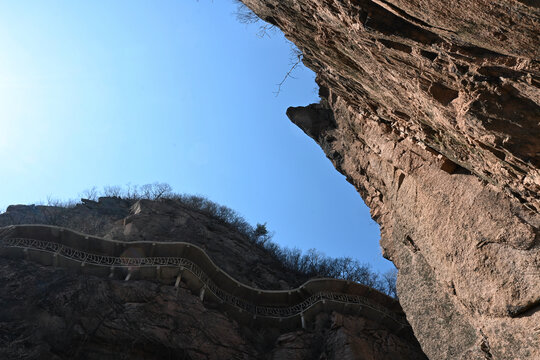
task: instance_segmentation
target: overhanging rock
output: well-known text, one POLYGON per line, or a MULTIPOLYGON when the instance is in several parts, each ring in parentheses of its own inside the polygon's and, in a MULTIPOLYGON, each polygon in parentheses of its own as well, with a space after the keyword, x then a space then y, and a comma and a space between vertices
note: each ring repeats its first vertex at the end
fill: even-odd
POLYGON ((540 8, 532 1, 497 0, 482 2, 473 0, 455 1, 370 0, 348 1, 314 0, 243 0, 261 18, 278 26, 303 52, 305 64, 316 72, 321 91, 321 103, 287 111, 290 118, 319 143, 335 166, 358 190, 370 208, 372 216, 380 225, 384 255, 395 263, 399 270, 398 287, 400 301, 425 352, 433 359, 533 359, 540 358, 540 246, 539 234, 540 184, 540 8), (333 119, 329 127, 322 119, 333 119))

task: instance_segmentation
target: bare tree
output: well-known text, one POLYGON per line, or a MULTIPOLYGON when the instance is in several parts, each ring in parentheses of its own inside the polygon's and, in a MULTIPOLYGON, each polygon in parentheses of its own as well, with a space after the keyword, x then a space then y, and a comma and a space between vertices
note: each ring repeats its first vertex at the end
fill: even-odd
POLYGON ((96 186, 92 186, 94 187, 84 190, 80 195, 80 197, 86 199, 94 201, 97 201, 99 196, 98 194, 98 190, 96 186))
POLYGON ((103 190, 103 195, 107 197, 122 197, 123 193, 123 191, 121 187, 119 186, 105 186, 103 190))
POLYGON ((126 186, 126 190, 124 192, 124 197, 129 200, 136 200, 140 199, 139 188, 139 186, 137 185, 131 185, 129 182, 126 186))
POLYGON ((270 33, 274 32, 276 29, 275 25, 269 23, 263 22, 261 18, 257 15, 243 3, 240 1, 236 0, 234 1, 237 5, 237 11, 233 14, 235 14, 237 19, 240 23, 248 25, 253 24, 260 23, 259 28, 256 34, 259 38, 263 38, 266 36, 270 38, 270 33))
POLYGON ((172 194, 172 188, 169 184, 165 183, 161 183, 155 182, 157 183, 141 185, 140 190, 140 197, 146 199, 154 200, 158 200, 162 198, 170 197, 172 194))
POLYGON ((274 93, 276 97, 280 94, 282 87, 288 78, 294 78, 294 76, 292 75, 297 67, 302 65, 303 55, 301 51, 291 42, 290 44, 291 48, 290 63, 290 67, 288 71, 285 75, 281 82, 277 84, 278 88, 274 93))
POLYGON ((258 22, 261 20, 252 10, 248 8, 245 4, 238 0, 234 0, 233 2, 237 5, 237 9, 235 13, 237 19, 240 23, 245 24, 253 24, 258 22))
POLYGON ((169 184, 165 183, 157 183, 157 182, 153 184, 153 190, 152 197, 154 200, 158 200, 169 196, 172 194, 172 188, 169 184))
POLYGON ((385 284, 387 294, 394 297, 395 298, 397 298, 397 269, 393 269, 389 270, 383 274, 383 280, 385 284))

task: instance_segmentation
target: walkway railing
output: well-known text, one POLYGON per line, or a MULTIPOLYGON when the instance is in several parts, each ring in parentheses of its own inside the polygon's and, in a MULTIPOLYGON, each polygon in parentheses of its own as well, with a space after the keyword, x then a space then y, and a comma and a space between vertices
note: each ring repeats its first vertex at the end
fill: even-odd
POLYGON ((257 321, 272 320, 280 322, 297 318, 301 318, 291 323, 305 327, 306 316, 312 316, 321 311, 343 311, 356 313, 383 323, 397 333, 402 332, 411 333, 410 327, 396 301, 377 291, 357 283, 334 279, 313 279, 295 289, 278 291, 252 288, 234 279, 213 263, 204 250, 190 243, 178 242, 122 242, 90 236, 62 228, 40 225, 18 225, 0 229, 0 255, 15 258, 23 257, 42 264, 72 268, 92 274, 115 276, 121 270, 125 280, 139 278, 174 284, 177 288, 182 279, 192 291, 198 292, 201 300, 210 300, 222 305, 223 309, 243 320, 257 321), (90 269, 104 269, 97 272, 90 269), (162 256, 168 254, 173 256, 162 256))

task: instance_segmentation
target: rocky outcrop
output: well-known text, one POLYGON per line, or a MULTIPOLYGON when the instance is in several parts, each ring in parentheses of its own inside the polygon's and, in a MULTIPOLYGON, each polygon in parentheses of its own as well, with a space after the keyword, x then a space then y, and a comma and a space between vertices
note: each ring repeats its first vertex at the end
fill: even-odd
POLYGON ((309 279, 305 275, 287 272, 263 249, 252 244, 246 236, 222 221, 217 220, 200 211, 195 210, 176 200, 164 199, 160 201, 143 200, 137 201, 111 197, 102 197, 97 201, 86 200, 70 208, 54 206, 14 205, 8 207, 6 212, 0 215, 0 226, 24 224, 47 224, 65 227, 85 233, 119 241, 142 241, 150 239, 161 241, 179 241, 192 243, 202 248, 220 267, 240 281, 250 286, 269 289, 287 289, 300 285, 309 279), (240 257, 246 263, 238 263, 240 257))
POLYGON ((0 257, 33 261, 43 265, 51 265, 83 274, 127 280, 145 280, 178 286, 182 280, 194 294, 198 294, 201 301, 209 302, 232 318, 249 326, 261 326, 276 327, 282 330, 304 328, 306 323, 320 312, 343 311, 372 319, 400 336, 414 338, 400 306, 396 300, 367 286, 346 280, 322 278, 310 280, 296 288, 287 290, 267 290, 251 287, 233 278, 213 261, 203 249, 191 243, 150 241, 125 242, 92 236, 60 227, 45 225, 20 225, 0 228, 0 257))
POLYGON ((86 219, 99 220, 93 230, 106 238, 100 238, 53 226, 33 225, 7 226, 0 230, 0 359, 235 359, 356 359, 366 356, 372 359, 420 359, 425 358, 407 323, 403 321, 403 314, 397 301, 366 287, 335 280, 314 280, 297 289, 291 289, 303 274, 289 274, 264 251, 230 226, 202 212, 189 208, 177 200, 131 201, 114 198, 101 198, 99 202, 87 201, 72 208, 24 206, 11 206, 0 218, 1 225, 49 220, 87 229, 86 219), (303 313, 280 320, 259 311, 276 305, 272 312, 303 309, 303 313), (301 308, 312 292, 319 292, 324 296, 309 309, 301 308), (232 302, 218 296, 218 288, 236 297, 232 302), (330 300, 332 291, 348 294, 344 299, 330 300), (242 301, 249 297, 250 304, 256 302, 261 308, 243 307, 242 301), (286 291, 265 291, 264 288, 286 288, 286 291), (234 280, 226 274, 228 268, 234 271, 234 280), (263 280, 255 281, 256 274, 263 275, 263 280), (253 262, 247 270, 244 262, 253 262), (362 295, 362 303, 353 300, 362 295), (226 264, 218 271, 216 265, 226 264), (190 267, 189 260, 198 267, 190 267))
POLYGON ((432 359, 540 359, 540 214, 540 64, 540 8, 535 1, 461 1, 361 0, 357 1, 311 0, 242 0, 261 18, 279 27, 302 50, 304 63, 317 73, 322 103, 302 108, 291 108, 286 112, 292 120, 319 143, 335 166, 356 187, 371 210, 372 217, 381 225, 381 243, 384 253, 399 268, 398 287, 400 301, 426 354, 432 359))
POLYGON ((0 258, 0 299, 3 305, 0 311, 0 357, 4 359, 242 359, 255 358, 258 352, 245 339, 239 326, 218 311, 207 308, 184 287, 177 291, 174 287, 148 282, 103 281, 99 278, 77 274, 34 264, 0 258))

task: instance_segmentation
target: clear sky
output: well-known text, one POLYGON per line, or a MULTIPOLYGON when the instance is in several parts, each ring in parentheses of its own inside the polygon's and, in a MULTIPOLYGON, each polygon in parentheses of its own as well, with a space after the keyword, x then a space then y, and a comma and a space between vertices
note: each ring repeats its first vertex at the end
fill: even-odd
POLYGON ((246 26, 235 19, 236 6, 229 0, 162 0, 158 1, 126 0, 105 1, 29 0, 24 1, 0 1, 0 161, 0 210, 11 204, 30 204, 46 200, 48 196, 62 199, 77 198, 84 189, 98 186, 167 182, 178 192, 206 195, 212 200, 235 209, 251 223, 266 222, 275 233, 274 240, 284 246, 306 249, 314 247, 330 256, 353 256, 381 271, 391 268, 391 263, 382 258, 379 246, 379 227, 370 219, 368 210, 355 190, 335 169, 318 146, 286 118, 285 112, 288 106, 306 105, 319 100, 313 72, 302 67, 285 83, 278 97, 273 94, 290 67, 290 46, 279 31, 264 38, 256 37, 257 25, 246 26))

